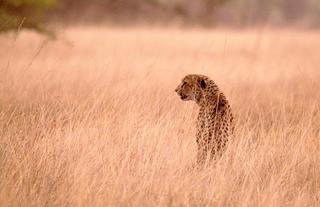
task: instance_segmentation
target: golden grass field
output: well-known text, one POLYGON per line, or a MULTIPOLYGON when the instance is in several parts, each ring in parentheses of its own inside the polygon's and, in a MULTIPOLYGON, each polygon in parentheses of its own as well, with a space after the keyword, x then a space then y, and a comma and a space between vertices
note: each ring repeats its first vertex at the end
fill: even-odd
POLYGON ((0 36, 0 206, 229 206, 320 206, 320 57, 320 32, 312 31, 260 29, 241 30, 221 29, 214 30, 161 28, 113 28, 75 27, 60 31, 60 39, 48 42, 45 37, 29 32, 22 32, 18 37, 8 34, 0 36), (198 108, 194 102, 182 102, 174 91, 183 76, 189 73, 200 73, 210 76, 220 87, 231 103, 236 119, 236 132, 223 156, 216 162, 202 170, 191 169, 196 154, 195 123, 198 108))

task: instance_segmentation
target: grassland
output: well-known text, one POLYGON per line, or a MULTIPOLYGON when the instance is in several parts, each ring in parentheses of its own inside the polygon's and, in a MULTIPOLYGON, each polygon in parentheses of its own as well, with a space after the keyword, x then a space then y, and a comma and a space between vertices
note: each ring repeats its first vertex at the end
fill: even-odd
POLYGON ((22 32, 17 38, 12 35, 0 36, 0 206, 289 206, 320 206, 320 200, 320 54, 320 33, 315 31, 257 29, 247 30, 215 30, 143 28, 130 29, 116 28, 86 28, 78 27, 65 30, 57 41, 46 41, 44 37, 28 32, 22 32), (225 153, 219 161, 201 171, 189 169, 195 159, 196 145, 194 137, 197 107, 193 102, 181 102, 173 90, 186 73, 199 73, 207 75, 214 79, 229 99, 236 116, 236 132, 225 153))

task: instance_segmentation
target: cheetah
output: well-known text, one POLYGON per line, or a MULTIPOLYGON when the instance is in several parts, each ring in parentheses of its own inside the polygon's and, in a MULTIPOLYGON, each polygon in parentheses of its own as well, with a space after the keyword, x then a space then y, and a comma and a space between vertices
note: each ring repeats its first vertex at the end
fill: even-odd
POLYGON ((215 82, 208 77, 203 75, 193 74, 189 74, 184 77, 181 82, 175 90, 182 100, 186 101, 189 100, 193 100, 200 107, 197 119, 197 125, 196 140, 198 149, 197 156, 197 164, 202 165, 216 157, 216 155, 221 154, 223 151, 231 134, 233 134, 234 129, 233 120, 233 116, 231 108, 224 94, 219 89, 215 82))

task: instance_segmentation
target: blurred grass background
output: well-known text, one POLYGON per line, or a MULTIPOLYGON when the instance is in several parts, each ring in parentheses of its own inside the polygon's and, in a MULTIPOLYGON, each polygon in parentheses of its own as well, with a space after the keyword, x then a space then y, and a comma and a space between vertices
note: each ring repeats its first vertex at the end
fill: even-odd
POLYGON ((143 24, 186 25, 211 27, 220 25, 236 27, 244 27, 260 25, 289 26, 308 28, 320 27, 320 0, 271 0, 267 1, 251 0, 200 0, 196 1, 184 0, 96 0, 89 1, 82 0, 0 0, 0 31, 5 31, 16 29, 21 25, 21 28, 31 28, 41 32, 47 32, 47 26, 53 23, 55 24, 72 25, 80 23, 91 24, 107 23, 120 25, 143 24))

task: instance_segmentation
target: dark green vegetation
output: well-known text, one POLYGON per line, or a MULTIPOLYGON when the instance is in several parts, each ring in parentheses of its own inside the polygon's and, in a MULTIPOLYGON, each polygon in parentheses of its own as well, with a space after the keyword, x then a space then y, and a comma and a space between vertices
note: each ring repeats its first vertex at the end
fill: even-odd
POLYGON ((43 19, 45 12, 54 7, 55 4, 57 3, 56 0, 0 0, 0 31, 15 30, 21 28, 29 28, 37 30, 37 31, 50 34, 50 33, 42 24, 43 19))

